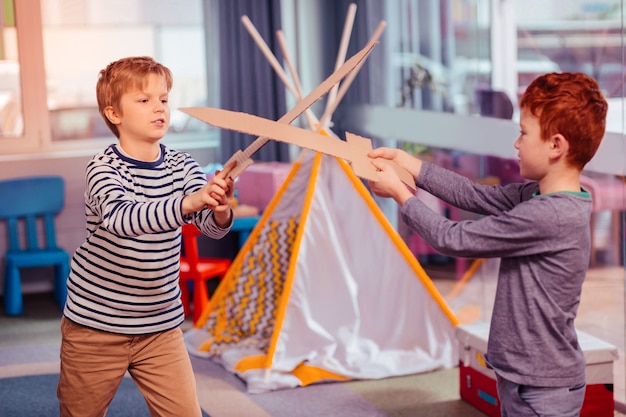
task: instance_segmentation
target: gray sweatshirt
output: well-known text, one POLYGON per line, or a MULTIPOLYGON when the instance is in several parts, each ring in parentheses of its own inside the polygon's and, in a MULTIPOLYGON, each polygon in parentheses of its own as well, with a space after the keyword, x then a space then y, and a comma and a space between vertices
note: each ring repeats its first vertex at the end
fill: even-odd
POLYGON ((424 161, 416 185, 455 207, 484 216, 476 220, 452 221, 434 212, 414 196, 401 207, 402 220, 437 251, 450 256, 474 258, 502 258, 490 328, 486 360, 498 375, 519 384, 548 387, 573 386, 585 382, 585 360, 577 339, 574 323, 590 255, 590 226, 591 199, 588 192, 568 192, 540 195, 538 183, 534 182, 496 186, 480 185, 465 177, 424 161))

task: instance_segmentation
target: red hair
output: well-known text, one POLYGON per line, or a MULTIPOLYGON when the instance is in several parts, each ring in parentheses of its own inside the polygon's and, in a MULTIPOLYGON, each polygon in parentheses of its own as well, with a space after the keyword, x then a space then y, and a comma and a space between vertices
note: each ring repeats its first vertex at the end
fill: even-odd
POLYGON ((520 100, 520 109, 529 111, 534 116, 538 118, 541 129, 541 136, 545 140, 556 134, 562 134, 571 146, 566 158, 570 164, 582 170, 595 154, 605 133, 608 104, 597 83, 593 78, 581 73, 550 73, 540 76, 532 81, 523 94, 520 100))
POLYGON ((153 58, 144 56, 124 58, 110 63, 107 67, 100 71, 98 80, 96 86, 96 93, 99 111, 110 130, 119 138, 119 132, 117 126, 109 121, 104 112, 106 107, 111 106, 118 111, 121 111, 119 104, 122 96, 124 94, 132 89, 140 90, 144 88, 150 74, 155 74, 164 78, 167 86, 167 90, 170 91, 173 84, 173 77, 171 72, 168 68, 157 62, 153 58))

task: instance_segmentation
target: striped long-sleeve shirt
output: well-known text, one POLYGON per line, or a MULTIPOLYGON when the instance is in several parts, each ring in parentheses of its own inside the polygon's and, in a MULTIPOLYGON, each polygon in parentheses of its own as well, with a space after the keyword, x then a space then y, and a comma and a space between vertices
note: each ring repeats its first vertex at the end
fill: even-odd
POLYGON ((217 226, 210 210, 203 210, 193 215, 182 216, 182 202, 185 196, 201 188, 206 182, 206 175, 189 154, 172 150, 162 145, 159 158, 152 162, 137 161, 125 155, 116 144, 94 156, 87 166, 85 200, 87 231, 86 240, 76 251, 72 258, 70 275, 67 281, 68 294, 64 315, 74 322, 91 328, 120 334, 141 335, 164 331, 180 326, 184 319, 179 285, 181 225, 194 222, 204 234, 216 239, 222 238, 230 229, 217 226))

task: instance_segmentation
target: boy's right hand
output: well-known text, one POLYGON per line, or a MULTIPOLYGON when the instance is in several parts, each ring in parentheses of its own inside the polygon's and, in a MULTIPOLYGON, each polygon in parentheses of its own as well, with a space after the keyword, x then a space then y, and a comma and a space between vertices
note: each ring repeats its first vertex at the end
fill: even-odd
POLYGON ((182 204, 183 216, 206 209, 210 209, 216 212, 220 212, 218 215, 223 218, 222 212, 226 211, 230 212, 232 207, 232 200, 234 192, 234 179, 229 175, 233 168, 237 165, 237 161, 232 161, 225 166, 223 170, 219 170, 215 171, 215 175, 198 191, 185 197, 182 204))
POLYGON ((219 206, 226 204, 230 206, 234 185, 232 178, 223 179, 216 175, 199 190, 185 197, 182 204, 183 216, 206 209, 216 210, 219 206))

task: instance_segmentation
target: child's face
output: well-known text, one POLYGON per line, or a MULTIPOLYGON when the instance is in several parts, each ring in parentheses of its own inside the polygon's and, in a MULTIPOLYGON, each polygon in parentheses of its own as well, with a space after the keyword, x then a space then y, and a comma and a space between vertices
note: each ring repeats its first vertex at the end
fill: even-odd
POLYGON ((170 111, 168 101, 168 91, 165 79, 155 74, 150 74, 142 90, 132 89, 122 95, 120 102, 120 110, 118 127, 120 134, 120 139, 127 141, 156 142, 162 138, 168 130, 170 119, 170 111))
POLYGON ((517 148, 520 168, 520 175, 525 178, 531 180, 539 180, 545 176, 549 167, 549 141, 542 140, 539 119, 530 113, 527 109, 523 109, 521 114, 520 123, 520 135, 514 144, 515 150, 517 148))

